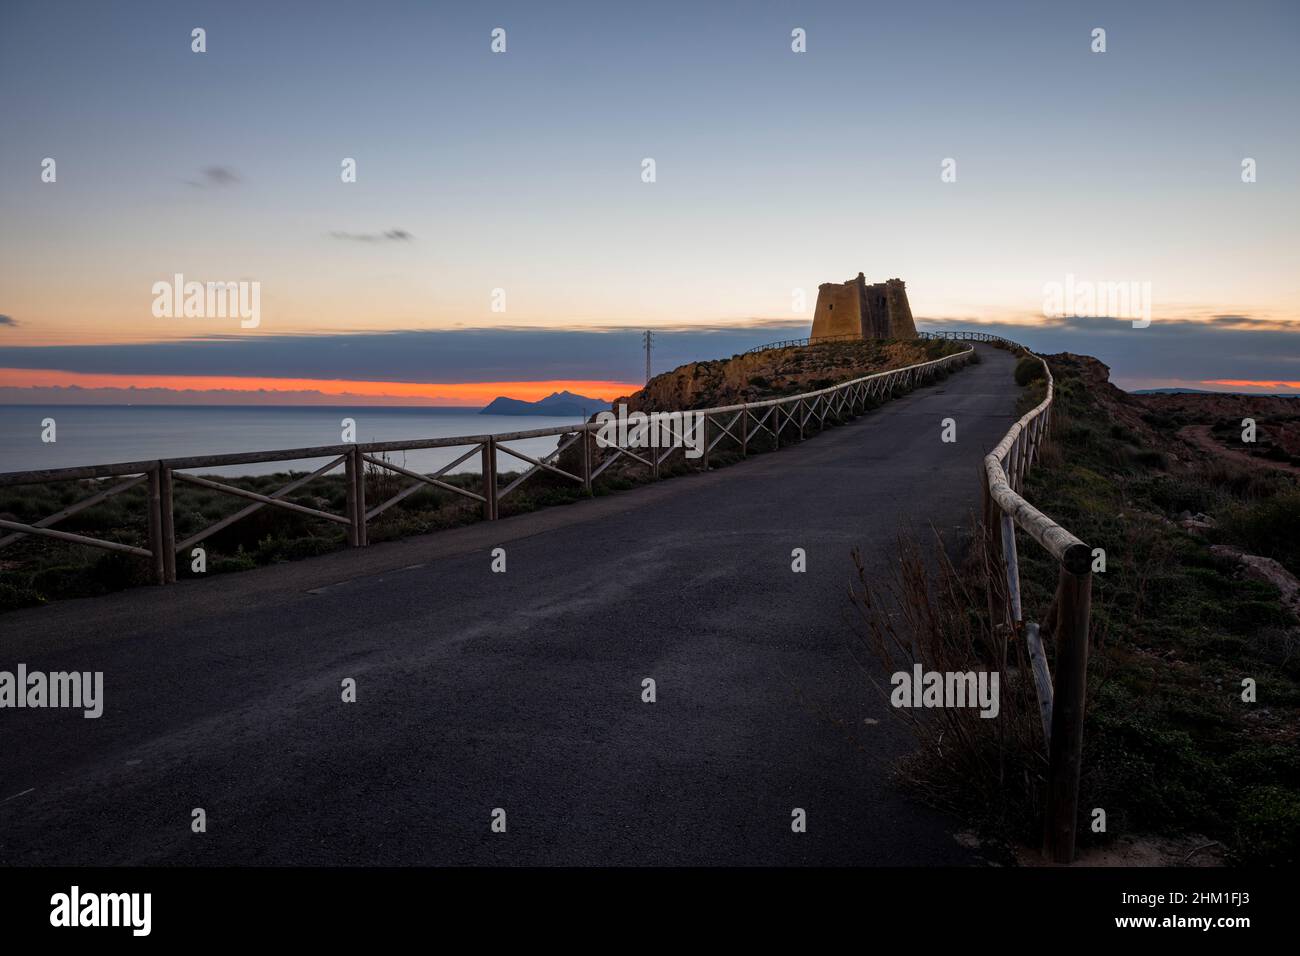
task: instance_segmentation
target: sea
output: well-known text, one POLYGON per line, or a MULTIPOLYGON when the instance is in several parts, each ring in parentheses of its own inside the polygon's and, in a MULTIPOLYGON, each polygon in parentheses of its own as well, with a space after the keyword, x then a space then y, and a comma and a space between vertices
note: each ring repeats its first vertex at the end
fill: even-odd
MULTIPOLYGON (((468 409, 423 407, 66 405, 0 405, 0 473, 205 455, 237 453, 343 444, 343 418, 356 421, 356 441, 362 443, 506 433, 579 424, 579 417, 485 415, 468 409), (42 441, 48 418, 54 419, 54 442, 42 441)), ((389 461, 422 473, 434 472, 467 452, 467 446, 389 452, 389 461)), ((238 476, 316 470, 327 458, 223 466, 193 471, 199 474, 238 476)), ((533 457, 541 457, 557 448, 558 436, 511 442, 511 446, 533 457)), ((498 455, 498 472, 512 471, 531 466, 502 452, 498 455)), ((452 473, 480 471, 479 455, 454 468, 452 473)))

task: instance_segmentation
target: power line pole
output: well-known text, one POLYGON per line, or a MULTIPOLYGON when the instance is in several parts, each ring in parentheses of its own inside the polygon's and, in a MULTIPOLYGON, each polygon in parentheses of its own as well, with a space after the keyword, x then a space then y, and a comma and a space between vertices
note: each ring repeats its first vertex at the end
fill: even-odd
POLYGON ((645 380, 647 385, 651 377, 651 365, 652 343, 653 334, 651 330, 646 330, 643 336, 646 356, 645 375, 645 380))

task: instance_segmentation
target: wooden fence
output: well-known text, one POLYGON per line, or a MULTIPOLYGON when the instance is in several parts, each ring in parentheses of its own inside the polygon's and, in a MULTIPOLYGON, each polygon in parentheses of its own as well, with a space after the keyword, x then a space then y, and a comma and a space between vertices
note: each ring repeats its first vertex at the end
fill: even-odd
POLYGON ((1022 346, 1001 339, 999 343, 1041 363, 1046 385, 1045 399, 1016 422, 983 461, 983 525, 1006 578, 1006 605, 995 610, 1012 632, 1024 638, 1029 653, 1048 758, 1048 776, 1043 853, 1056 863, 1072 863, 1077 832, 1079 786, 1090 633, 1092 551, 1084 542, 1040 512, 1022 497, 1023 485, 1049 436, 1054 400, 1054 381, 1046 361, 1022 346), (1047 663, 1038 623, 1025 621, 1021 598, 1016 532, 1017 527, 1049 552, 1059 566, 1056 594, 1041 626, 1055 634, 1056 672, 1054 681, 1047 663))
MULTIPOLYGON (((344 526, 351 547, 367 546, 367 523, 422 488, 434 487, 480 504, 484 520, 496 520, 500 503, 533 476, 543 473, 556 475, 591 495, 594 481, 620 458, 640 462, 654 479, 672 456, 686 454, 682 443, 666 448, 595 447, 599 423, 590 422, 570 426, 550 427, 499 434, 371 443, 358 443, 17 472, 0 473, 0 487, 111 478, 125 479, 32 524, 0 519, 0 529, 12 532, 0 540, 1 548, 29 534, 145 558, 151 562, 154 580, 160 584, 176 582, 176 555, 264 507, 276 507, 344 526), (147 484, 148 549, 56 529, 52 525, 140 484, 147 484), (176 482, 187 483, 247 500, 250 504, 177 542, 175 533, 173 495, 176 482), (298 476, 268 495, 191 472, 252 463, 303 461, 329 459, 312 472, 298 476), (341 515, 284 499, 290 494, 340 466, 345 470, 346 504, 341 515), (437 471, 426 475, 378 457, 390 452, 453 447, 463 453, 437 471), (379 504, 367 503, 366 466, 409 478, 411 483, 379 504), (477 491, 442 480, 455 468, 477 457, 481 476, 477 491), (520 441, 555 436, 558 447, 539 459, 514 446, 520 441), (529 466, 503 487, 498 480, 498 458, 504 454, 529 466), (576 472, 560 467, 562 453, 580 444, 580 466, 576 472)), ((722 445, 747 457, 751 443, 758 435, 770 435, 775 447, 861 413, 874 403, 968 362, 974 351, 970 349, 939 359, 865 376, 823 389, 777 399, 692 411, 702 418, 702 450, 698 467, 708 470, 711 456, 722 445)))

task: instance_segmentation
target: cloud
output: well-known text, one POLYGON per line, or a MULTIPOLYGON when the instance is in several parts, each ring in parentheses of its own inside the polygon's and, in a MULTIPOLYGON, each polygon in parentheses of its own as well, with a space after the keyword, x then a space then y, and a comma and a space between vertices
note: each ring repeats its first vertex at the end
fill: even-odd
POLYGON ((40 406, 55 405, 110 405, 133 404, 188 405, 240 405, 363 406, 477 409, 485 404, 480 399, 468 402, 462 397, 439 395, 420 397, 360 394, 349 392, 324 392, 312 389, 196 389, 152 387, 84 387, 74 384, 61 386, 0 386, 0 405, 40 406))
POLYGON ((203 169, 199 180, 186 180, 188 184, 196 188, 219 188, 232 186, 242 182, 242 178, 233 168, 224 166, 210 166, 203 169))
POLYGON ((0 326, 16 327, 19 323, 9 315, 0 314, 0 326))
MULTIPOLYGON (((542 330, 517 328, 428 330, 320 335, 225 335, 162 342, 72 346, 0 346, 0 368, 42 369, 90 373, 192 375, 219 375, 260 378, 302 378, 376 381, 458 383, 482 381, 580 380, 639 381, 645 371, 641 329, 618 328, 542 330)), ((779 326, 764 323, 755 327, 709 326, 655 330, 653 364, 657 372, 702 359, 725 357, 771 341, 807 335, 808 321, 779 326)))
MULTIPOLYGON (((1216 380, 1295 380, 1300 377, 1300 324, 1246 315, 1210 315, 1206 318, 1154 319, 1147 328, 1134 328, 1130 319, 1071 317, 1046 320, 1030 325, 1019 323, 980 323, 977 329, 1006 336, 1040 353, 1070 352, 1095 356, 1111 367, 1113 381, 1124 388, 1141 388, 1158 381, 1210 382, 1216 380)), ((974 323, 919 321, 920 328, 960 328, 974 323)))
POLYGON ((387 241, 409 241, 415 239, 411 233, 403 229, 391 229, 380 233, 352 233, 341 231, 334 231, 328 234, 331 238, 343 240, 366 242, 387 241))
MULTIPOLYGON (((485 381, 579 380, 640 381, 645 366, 640 328, 614 327, 547 329, 499 327, 332 334, 226 335, 148 343, 72 346, 0 346, 0 368, 39 369, 91 373, 193 375, 452 384, 485 381)), ((1203 319, 1155 319, 1148 328, 1135 330, 1127 319, 1071 318, 1027 322, 1019 315, 1000 323, 918 319, 919 329, 975 328, 1007 336, 1043 353, 1070 352, 1092 355, 1111 366, 1113 379, 1124 388, 1141 388, 1157 382, 1264 381, 1300 381, 1300 323, 1279 323, 1255 316, 1222 314, 1217 322, 1203 319)), ((768 342, 807 335, 809 320, 756 320, 743 326, 720 324, 655 328, 653 366, 657 372, 702 359, 727 357, 768 342)))

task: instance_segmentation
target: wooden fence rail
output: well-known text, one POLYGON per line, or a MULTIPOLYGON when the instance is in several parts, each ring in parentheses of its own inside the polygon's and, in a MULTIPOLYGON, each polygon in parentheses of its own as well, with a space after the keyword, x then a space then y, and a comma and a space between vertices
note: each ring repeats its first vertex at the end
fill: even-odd
MULTIPOLYGON (((984 460, 984 529, 1005 573, 1007 601, 999 611, 1011 633, 1025 637, 1041 715, 1049 764, 1043 853, 1057 864, 1073 862, 1077 832, 1078 801, 1090 632, 1092 550, 1075 536, 1032 506, 1019 494, 1048 437, 1056 386, 1046 361, 1018 344, 1000 338, 999 343, 1041 362, 1047 389, 1043 401, 1017 421, 984 460), (1056 594, 1043 625, 1051 628, 1056 644, 1056 675, 1052 680, 1037 623, 1025 621, 1021 598, 1016 533, 1019 528, 1051 554, 1059 566, 1056 594)), ((948 337, 964 337, 964 333, 950 333, 948 337)))

